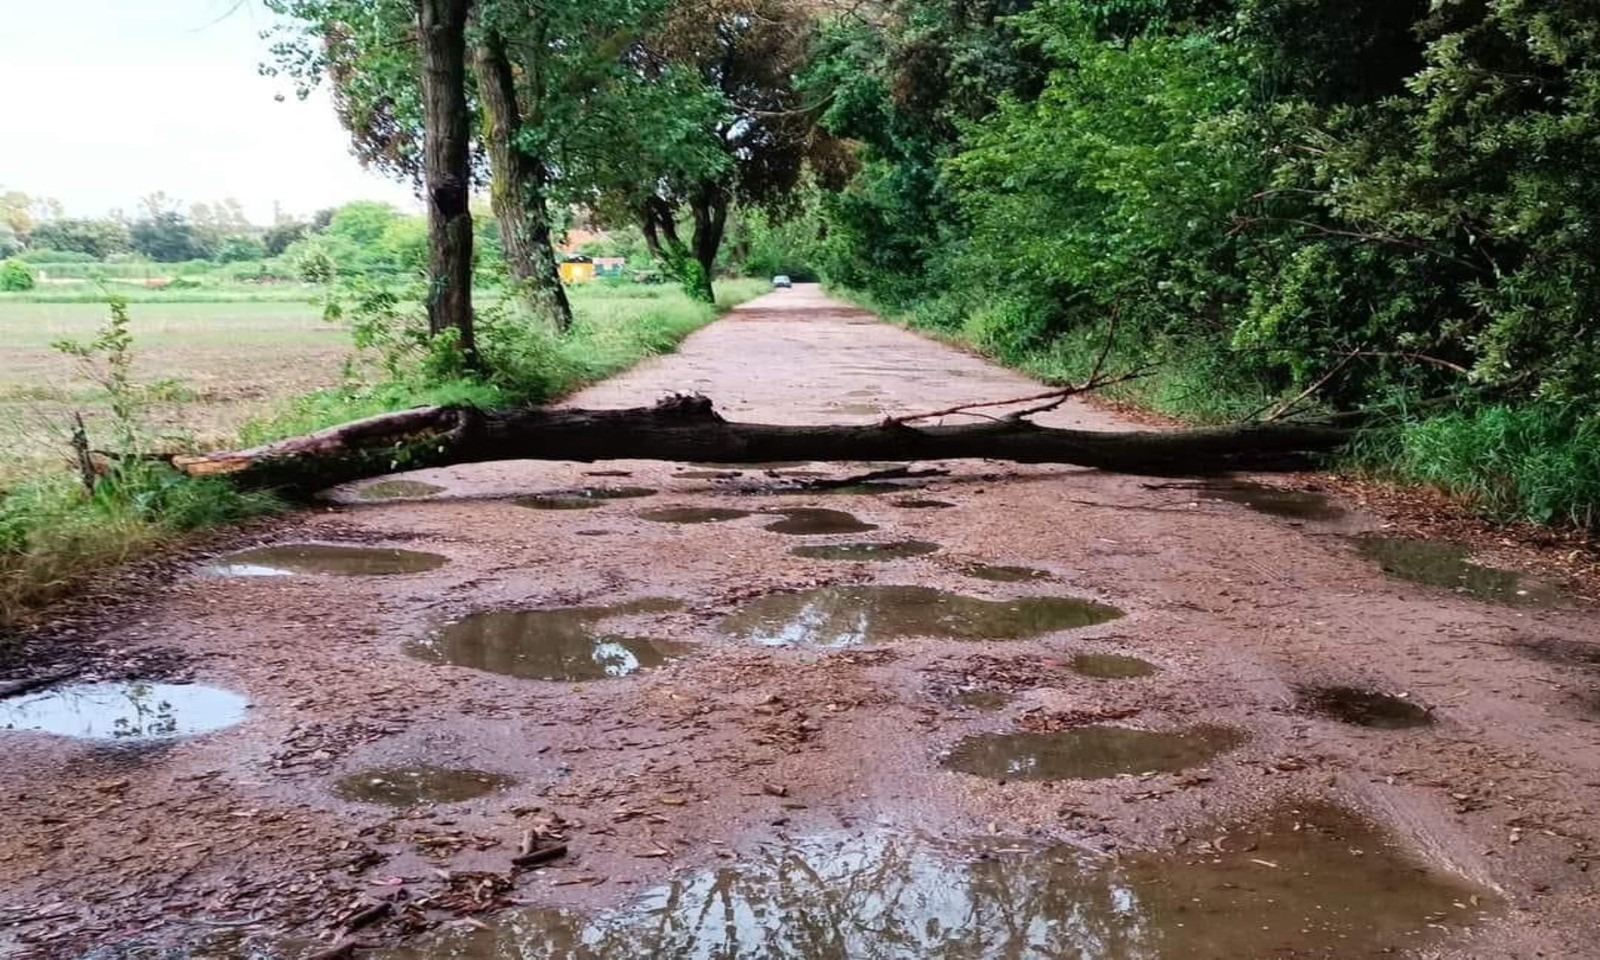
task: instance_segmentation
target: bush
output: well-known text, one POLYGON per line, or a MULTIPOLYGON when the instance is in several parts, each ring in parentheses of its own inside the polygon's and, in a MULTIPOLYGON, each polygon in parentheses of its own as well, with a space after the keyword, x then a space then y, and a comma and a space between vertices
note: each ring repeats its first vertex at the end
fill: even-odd
POLYGON ((28 265, 17 260, 7 260, 0 264, 0 291, 7 292, 21 292, 33 289, 37 283, 35 275, 28 265))
POLYGON ((67 251, 44 248, 28 250, 17 255, 16 259, 33 264, 62 264, 95 263, 97 258, 92 255, 76 251, 67 251))

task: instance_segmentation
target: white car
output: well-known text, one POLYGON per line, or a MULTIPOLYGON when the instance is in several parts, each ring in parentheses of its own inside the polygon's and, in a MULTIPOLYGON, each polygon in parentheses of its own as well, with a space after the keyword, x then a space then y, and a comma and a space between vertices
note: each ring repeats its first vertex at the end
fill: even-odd
POLYGON ((786 275, 778 275, 773 278, 772 283, 774 288, 792 288, 792 283, 791 278, 786 275))

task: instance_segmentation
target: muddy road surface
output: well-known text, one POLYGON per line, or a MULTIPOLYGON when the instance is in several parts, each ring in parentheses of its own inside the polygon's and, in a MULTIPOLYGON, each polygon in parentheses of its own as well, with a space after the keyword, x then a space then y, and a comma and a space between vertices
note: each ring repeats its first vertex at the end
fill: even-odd
MULTIPOLYGON (((1600 958, 1592 863, 1600 853, 1600 618, 1558 589, 1475 564, 1447 546, 1401 543, 1334 500, 1239 482, 1164 481, 1004 463, 719 465, 626 461, 599 464, 491 463, 403 474, 353 489, 189 565, 88 636, 94 666, 65 685, 1 700, 0 951, 23 957, 569 957, 1600 958), (825 488, 809 485, 902 466, 913 475, 825 488)), ((687 340, 681 351, 571 398, 585 407, 645 405, 672 391, 704 391, 730 419, 848 423, 1037 391, 1037 384, 801 288, 761 298, 687 340)), ((1115 429, 1109 414, 1069 404, 1044 422, 1115 429)))

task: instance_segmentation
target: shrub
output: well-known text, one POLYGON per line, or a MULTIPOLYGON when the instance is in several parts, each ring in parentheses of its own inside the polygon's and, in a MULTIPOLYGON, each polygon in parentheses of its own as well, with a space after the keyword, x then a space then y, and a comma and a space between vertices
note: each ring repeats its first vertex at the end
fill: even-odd
POLYGON ((21 292, 33 289, 37 283, 35 275, 28 265, 17 260, 7 260, 0 264, 0 291, 9 292, 21 292))

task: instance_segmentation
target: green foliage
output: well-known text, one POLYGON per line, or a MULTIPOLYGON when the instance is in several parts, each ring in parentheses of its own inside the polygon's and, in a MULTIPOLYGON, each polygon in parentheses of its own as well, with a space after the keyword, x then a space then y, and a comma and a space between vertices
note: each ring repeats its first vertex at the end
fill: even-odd
POLYGON ((26 263, 16 260, 0 261, 0 292, 25 292, 33 289, 36 284, 36 276, 33 270, 26 263))
POLYGON ((50 219, 34 225, 27 235, 29 248, 40 250, 51 250, 78 253, 92 260, 103 260, 133 249, 130 232, 127 226, 117 220, 105 219, 50 219))

